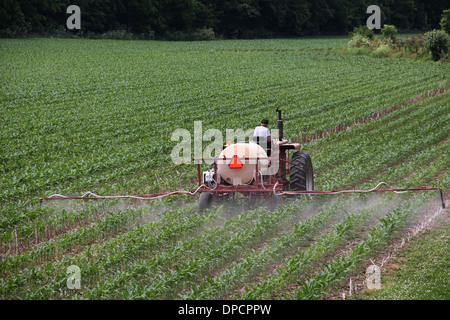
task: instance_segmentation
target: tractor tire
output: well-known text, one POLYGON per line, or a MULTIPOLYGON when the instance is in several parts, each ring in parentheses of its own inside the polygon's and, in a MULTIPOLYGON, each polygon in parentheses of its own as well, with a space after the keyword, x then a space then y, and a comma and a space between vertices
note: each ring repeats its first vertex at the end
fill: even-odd
POLYGON ((310 155, 305 151, 296 151, 292 156, 291 162, 292 162, 290 169, 290 191, 314 191, 314 179, 312 163, 310 155))
POLYGON ((199 212, 201 213, 211 208, 212 201, 213 197, 212 193, 203 192, 200 194, 199 203, 199 212))

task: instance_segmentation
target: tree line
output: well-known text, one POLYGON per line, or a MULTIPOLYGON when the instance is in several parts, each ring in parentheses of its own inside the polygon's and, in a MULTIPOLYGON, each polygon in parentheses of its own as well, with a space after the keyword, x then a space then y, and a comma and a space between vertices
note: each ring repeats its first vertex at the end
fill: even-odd
POLYGON ((330 35, 347 33, 357 26, 365 25, 369 16, 366 12, 367 7, 374 4, 380 6, 382 23, 394 24, 400 30, 427 30, 438 28, 442 12, 448 4, 446 0, 306 0, 130 0, 0 0, 0 30, 8 30, 12 35, 29 34, 50 34, 54 32, 67 32, 66 21, 70 15, 65 10, 71 5, 78 5, 81 10, 81 30, 74 30, 73 33, 88 34, 100 34, 117 30, 123 30, 133 34, 159 38, 165 38, 177 33, 191 33, 207 30, 217 36, 228 38, 287 37, 314 35, 330 35))

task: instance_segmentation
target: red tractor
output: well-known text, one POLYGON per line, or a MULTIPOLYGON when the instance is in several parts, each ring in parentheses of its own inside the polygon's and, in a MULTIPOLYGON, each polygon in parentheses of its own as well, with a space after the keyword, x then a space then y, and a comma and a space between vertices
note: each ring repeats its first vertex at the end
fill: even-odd
POLYGON ((192 194, 200 193, 199 207, 200 211, 210 208, 213 202, 225 198, 238 192, 251 199, 265 197, 273 209, 282 203, 282 195, 355 193, 384 192, 433 191, 439 191, 443 209, 446 207, 442 189, 437 187, 431 188, 426 187, 406 188, 391 188, 386 182, 381 182, 372 189, 314 191, 314 180, 313 169, 310 155, 304 151, 300 151, 300 143, 291 143, 283 139, 283 122, 281 118, 281 111, 277 109, 278 115, 277 126, 279 137, 274 144, 275 148, 266 149, 254 142, 240 142, 224 146, 222 152, 214 158, 204 159, 194 159, 198 165, 198 179, 199 187, 191 191, 177 191, 135 195, 117 195, 101 196, 88 192, 81 196, 68 196, 56 194, 40 199, 40 203, 45 200, 98 199, 129 198, 133 199, 150 200, 176 194, 192 194), (200 164, 204 161, 212 161, 210 170, 202 172, 200 164), (298 150, 290 157, 289 150, 298 150), (389 189, 381 189, 380 186, 385 186, 389 189))
POLYGON ((225 146, 220 154, 213 158, 195 159, 198 164, 199 194, 200 192, 199 207, 200 211, 210 208, 212 203, 237 192, 241 193, 251 199, 257 197, 265 197, 273 209, 281 203, 282 196, 276 194, 281 191, 312 191, 314 187, 314 178, 311 157, 306 151, 300 151, 300 143, 290 143, 283 139, 283 121, 281 117, 281 110, 277 109, 278 115, 277 126, 279 139, 273 142, 274 148, 269 150, 254 142, 241 142, 225 146), (212 161, 211 170, 201 172, 200 163, 205 160, 212 161), (290 158, 289 150, 298 150, 290 158))

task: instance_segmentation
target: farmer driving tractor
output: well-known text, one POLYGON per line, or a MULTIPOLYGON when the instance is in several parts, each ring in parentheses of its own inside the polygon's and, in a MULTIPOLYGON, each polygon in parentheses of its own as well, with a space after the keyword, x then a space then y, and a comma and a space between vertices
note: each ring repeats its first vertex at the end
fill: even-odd
POLYGON ((262 119, 260 125, 255 128, 253 137, 253 141, 259 145, 265 150, 266 150, 268 156, 270 156, 271 152, 271 134, 269 129, 268 128, 268 123, 269 123, 268 119, 262 119))

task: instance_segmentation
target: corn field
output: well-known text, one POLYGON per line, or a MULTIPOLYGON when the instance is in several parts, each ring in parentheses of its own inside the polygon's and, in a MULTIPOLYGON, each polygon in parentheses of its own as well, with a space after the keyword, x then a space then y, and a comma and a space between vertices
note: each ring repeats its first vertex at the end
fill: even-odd
POLYGON ((202 214, 198 212, 198 195, 179 195, 151 201, 132 199, 48 201, 40 204, 38 198, 52 194, 78 195, 88 191, 103 195, 134 194, 191 189, 196 186, 196 166, 192 164, 176 166, 171 163, 172 132, 179 128, 193 130, 194 121, 202 121, 204 130, 248 129, 258 125, 262 118, 275 119, 275 107, 283 109, 286 138, 302 143, 302 149, 310 152, 314 168, 316 190, 334 190, 349 187, 370 189, 381 181, 398 188, 424 186, 441 187, 448 196, 449 174, 450 73, 447 65, 408 61, 404 59, 376 59, 366 56, 343 55, 337 49, 346 45, 346 38, 180 42, 58 39, 0 39, 0 173, 0 299, 207 299, 326 299, 332 290, 366 265, 370 258, 441 204, 436 192, 374 195, 323 195, 286 197, 281 207, 271 211, 259 201, 252 206, 238 195, 202 214), (79 267, 79 288, 72 287, 70 266, 79 267))

